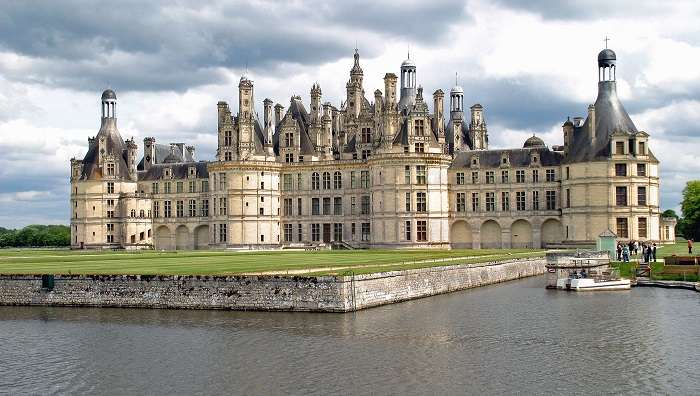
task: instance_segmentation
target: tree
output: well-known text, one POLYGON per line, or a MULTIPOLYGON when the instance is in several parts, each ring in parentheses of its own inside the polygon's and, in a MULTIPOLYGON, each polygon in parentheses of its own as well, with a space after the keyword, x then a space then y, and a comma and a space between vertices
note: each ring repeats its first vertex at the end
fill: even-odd
POLYGON ((683 199, 681 203, 681 207, 683 215, 682 226, 682 231, 685 238, 697 240, 700 236, 700 180, 696 180, 694 181, 689 181, 683 191, 683 199))
POLYGON ((660 215, 663 217, 670 218, 674 218, 678 220, 679 220, 679 217, 675 211, 676 210, 671 209, 667 209, 660 215))
POLYGON ((0 227, 0 247, 45 247, 49 246, 53 247, 66 246, 70 245, 70 227, 61 225, 29 225, 20 230, 11 230, 0 227))

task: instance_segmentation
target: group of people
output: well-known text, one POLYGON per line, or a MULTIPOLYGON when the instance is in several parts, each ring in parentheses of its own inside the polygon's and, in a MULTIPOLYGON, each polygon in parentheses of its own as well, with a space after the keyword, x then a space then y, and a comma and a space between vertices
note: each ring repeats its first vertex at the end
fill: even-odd
POLYGON ((620 261, 629 262, 632 254, 638 257, 641 249, 641 255, 640 259, 647 263, 652 261, 656 262, 656 254, 657 248, 656 243, 649 244, 645 242, 633 241, 631 240, 625 244, 621 242, 617 242, 617 260, 620 261))

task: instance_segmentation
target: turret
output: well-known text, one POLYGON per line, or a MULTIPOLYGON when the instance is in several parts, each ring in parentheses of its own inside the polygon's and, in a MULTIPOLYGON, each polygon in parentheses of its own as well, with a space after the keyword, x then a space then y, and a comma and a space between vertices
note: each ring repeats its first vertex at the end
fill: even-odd
POLYGON ((395 109, 396 104, 396 88, 397 76, 392 73, 387 73, 384 78, 385 107, 387 111, 395 109))
POLYGON ((254 148, 254 112, 253 108, 254 98, 254 89, 253 82, 244 75, 240 78, 239 87, 239 101, 238 124, 238 137, 239 135, 238 147, 241 157, 246 158, 248 154, 252 152, 254 148))
POLYGON ((127 154, 126 159, 127 159, 127 163, 128 173, 131 180, 136 180, 137 176, 137 153, 138 147, 133 138, 125 141, 127 154))
POLYGON ((273 113, 272 106, 273 102, 267 97, 263 102, 264 108, 264 112, 263 125, 265 140, 265 145, 271 145, 272 143, 274 131, 273 120, 273 113))
POLYGON ((332 107, 330 103, 326 103, 323 105, 322 128, 321 143, 324 159, 332 159, 332 148, 333 144, 332 139, 332 107))
POLYGON ((566 156, 570 152, 572 139, 573 139, 574 127, 574 123, 567 116, 567 119, 562 126, 564 147, 564 153, 566 156))
POLYGON ((399 110, 408 109, 412 108, 415 103, 416 97, 416 65, 410 58, 410 52, 407 59, 401 64, 401 95, 399 103, 399 110))
POLYGON ((483 106, 478 103, 470 107, 471 117, 471 121, 469 127, 469 133, 472 144, 472 149, 477 150, 483 150, 488 149, 488 136, 486 122, 485 120, 483 106))
POLYGON ((455 85, 450 92, 450 117, 454 120, 459 119, 463 119, 463 98, 464 92, 461 86, 455 85))
POLYGON ((321 97, 322 93, 319 83, 313 84, 310 92, 311 100, 311 124, 318 124, 321 122, 322 112, 321 97))
POLYGON ((346 85, 347 95, 347 105, 346 110, 347 114, 358 118, 362 106, 363 94, 363 89, 362 85, 363 77, 363 72, 359 64, 359 54, 357 49, 355 49, 354 58, 354 64, 350 74, 350 79, 346 85))

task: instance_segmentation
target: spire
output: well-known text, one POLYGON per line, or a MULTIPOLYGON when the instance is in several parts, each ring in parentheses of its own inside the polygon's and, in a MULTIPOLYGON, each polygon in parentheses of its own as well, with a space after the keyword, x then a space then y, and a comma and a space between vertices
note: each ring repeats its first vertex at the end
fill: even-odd
POLYGON ((359 75, 363 74, 363 71, 359 63, 359 52, 357 48, 355 48, 354 57, 354 64, 352 69, 351 70, 351 75, 359 75))

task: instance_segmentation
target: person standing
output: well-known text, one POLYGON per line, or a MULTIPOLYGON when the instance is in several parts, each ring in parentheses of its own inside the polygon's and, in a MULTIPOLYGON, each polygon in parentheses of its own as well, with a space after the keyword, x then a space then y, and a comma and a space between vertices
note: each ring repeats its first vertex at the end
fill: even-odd
POLYGON ((653 243, 652 248, 652 258, 655 263, 657 259, 657 248, 656 243, 653 243))
POLYGON ((621 261, 622 257, 622 245, 619 241, 617 244, 617 261, 621 261))
POLYGON ((630 252, 629 247, 626 245, 624 245, 622 251, 623 261, 625 262, 629 262, 629 258, 630 252))
POLYGON ((634 241, 634 254, 637 255, 639 254, 639 243, 638 241, 634 241))
POLYGON ((693 254, 692 253, 693 240, 692 239, 688 239, 687 241, 688 251, 689 254, 693 254))

